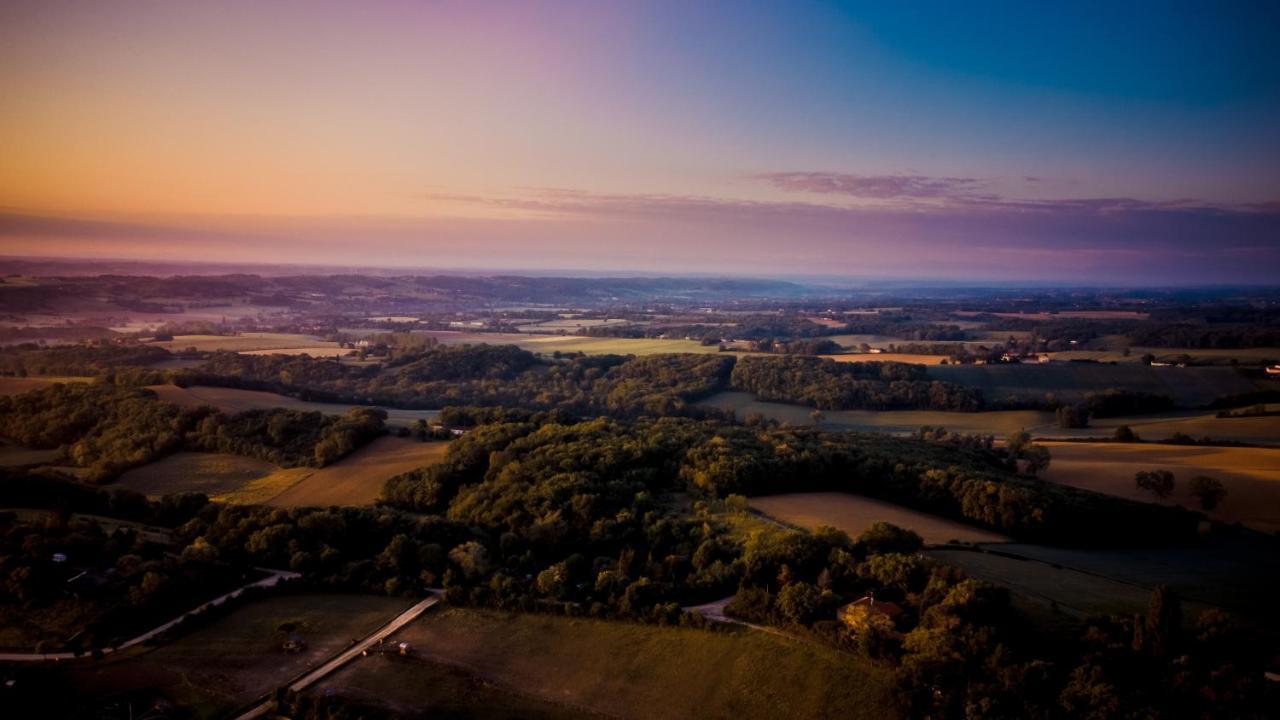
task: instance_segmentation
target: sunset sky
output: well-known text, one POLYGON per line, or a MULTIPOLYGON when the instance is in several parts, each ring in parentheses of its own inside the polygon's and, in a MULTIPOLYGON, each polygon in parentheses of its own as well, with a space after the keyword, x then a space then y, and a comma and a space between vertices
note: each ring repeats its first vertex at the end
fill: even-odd
POLYGON ((1145 283, 1280 282, 1280 3, 1071 3, 435 2, 179 2, 8 0, 0 4, 0 254, 464 268, 1145 283))

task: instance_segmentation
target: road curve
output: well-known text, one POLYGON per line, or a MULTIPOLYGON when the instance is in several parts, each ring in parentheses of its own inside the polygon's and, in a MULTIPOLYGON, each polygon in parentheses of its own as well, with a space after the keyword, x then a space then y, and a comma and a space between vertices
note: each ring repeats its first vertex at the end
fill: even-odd
MULTIPOLYGON (((288 686, 292 692, 301 692, 322 678, 332 673, 403 627, 439 601, 439 595, 433 595, 417 603, 376 631, 338 655, 307 673, 288 686)), ((274 705, 274 698, 269 698, 237 717, 237 720, 250 720, 266 717, 274 705)))
MULTIPOLYGON (((257 568, 261 571, 271 573, 268 577, 244 586, 206 602, 176 618, 147 632, 126 641, 115 647, 99 648, 103 655, 117 651, 127 649, 146 642, 173 628, 190 616, 199 614, 208 609, 240 596, 248 589, 256 587, 273 587, 282 579, 294 579, 301 576, 295 572, 257 568)), ((38 662, 72 660, 89 656, 92 650, 77 654, 69 652, 45 653, 0 653, 0 662, 38 662)))

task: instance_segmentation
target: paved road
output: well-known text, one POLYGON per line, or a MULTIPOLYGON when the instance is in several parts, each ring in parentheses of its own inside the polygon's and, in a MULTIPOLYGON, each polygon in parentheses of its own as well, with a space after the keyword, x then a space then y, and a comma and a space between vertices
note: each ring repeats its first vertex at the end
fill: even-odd
MULTIPOLYGON (((364 639, 330 660, 307 673, 288 686, 292 692, 301 692, 324 677, 332 673, 403 627, 439 601, 439 595, 433 595, 416 604, 364 639)), ((267 716, 274 706, 274 699, 268 699, 239 716, 236 720, 252 720, 267 716)))
MULTIPOLYGON (((228 600, 238 597, 251 587, 273 587, 282 579, 293 579, 301 576, 297 573, 288 571, 263 569, 259 567, 260 571, 271 573, 269 577, 249 584, 206 602, 182 615, 143 634, 126 641, 113 648, 101 648, 102 654, 109 654, 115 651, 127 649, 146 642, 173 628, 189 616, 198 614, 212 607, 220 605, 228 600)), ((86 657, 88 653, 76 654, 68 652, 56 653, 0 653, 0 662, 37 662, 71 660, 81 657, 86 657)))
POLYGON ((745 626, 760 631, 784 637, 791 638, 787 633, 774 627, 752 623, 734 618, 725 614, 725 607, 733 600, 734 596, 731 596, 703 605, 683 607, 684 611, 700 615, 712 622, 745 626))

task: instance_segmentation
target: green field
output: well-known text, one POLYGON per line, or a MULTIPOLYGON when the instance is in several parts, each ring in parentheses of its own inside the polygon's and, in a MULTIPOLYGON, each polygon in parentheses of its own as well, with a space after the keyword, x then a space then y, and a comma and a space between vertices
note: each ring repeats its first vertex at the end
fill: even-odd
POLYGON ((1049 364, 950 365, 931 366, 927 369, 930 378, 981 389, 987 402, 996 402, 1010 398, 1025 400, 1042 400, 1046 394, 1052 394, 1061 400, 1081 400, 1087 392, 1100 392, 1113 388, 1167 395, 1183 406, 1192 407, 1206 405, 1221 397, 1245 394, 1256 391, 1258 387, 1255 382, 1230 368, 1179 367, 1153 367, 1135 364, 1053 363, 1049 364))
POLYGON ((1209 437, 1215 439, 1270 446, 1280 445, 1280 416, 1266 416, 1218 418, 1215 412, 1201 411, 1184 411, 1138 416, 1126 416, 1091 420, 1088 428, 1061 429, 1052 424, 1033 429, 1037 436, 1056 438, 1110 437, 1118 426, 1125 425, 1136 431, 1144 440, 1163 440, 1180 433, 1197 438, 1209 437))
POLYGON ((265 461, 229 454, 194 452, 179 452, 126 472, 112 486, 137 491, 153 498, 173 493, 196 492, 216 496, 235 491, 250 483, 280 470, 277 466, 265 461))
POLYGON ((94 378, 75 376, 42 376, 20 377, 2 376, 0 380, 0 395, 6 396, 20 394, 43 388, 56 383, 87 382, 92 382, 94 378))
POLYGON ((86 698, 103 699, 127 693, 164 696, 184 711, 183 717, 202 719, 219 717, 282 684, 312 665, 322 662, 356 639, 375 630, 411 604, 409 600, 366 595, 300 595, 269 598, 249 603, 209 625, 178 637, 175 641, 155 649, 78 666, 67 671, 67 682, 86 698), (290 634, 297 634, 307 643, 304 652, 287 655, 279 645, 290 634))
POLYGON ((291 485, 264 502, 279 507, 350 505, 372 505, 380 496, 385 482, 390 478, 421 467, 438 463, 443 457, 449 443, 443 441, 425 442, 391 436, 386 436, 377 439, 337 462, 324 468, 295 469, 283 471, 297 478, 291 485))
POLYGON ((343 352, 337 342, 328 342, 319 337, 312 335, 289 333, 255 333, 249 332, 236 335, 176 335, 173 340, 152 342, 152 344, 175 352, 193 348, 199 351, 210 351, 223 350, 237 352, 264 351, 295 351, 300 349, 333 351, 327 354, 339 354, 343 352))
MULTIPOLYGON (((924 425, 944 427, 954 432, 975 433, 989 433, 1001 436, 1024 429, 1053 426, 1054 414, 1037 411, 1001 411, 970 413, 939 411, 886 411, 848 410, 844 411, 823 411, 822 427, 829 429, 852 429, 900 434, 914 432, 924 425)), ((717 394, 698 403, 700 405, 733 411, 739 420, 756 413, 784 424, 800 426, 813 424, 810 407, 796 404, 758 401, 752 393, 730 391, 717 394)))
POLYGON ((426 614, 392 638, 412 643, 417 657, 412 660, 364 658, 321 682, 314 692, 332 691, 380 700, 386 705, 404 711, 454 703, 433 680, 440 678, 442 665, 461 670, 479 681, 508 693, 620 718, 855 718, 896 717, 887 672, 858 657, 813 644, 744 629, 710 631, 482 610, 450 609, 426 614))
POLYGON ((1109 443, 1046 443, 1051 453, 1051 464, 1044 477, 1050 481, 1147 502, 1156 501, 1152 495, 1137 488, 1134 477, 1137 472, 1158 469, 1168 470, 1175 475, 1175 490, 1164 502, 1198 509, 1197 501, 1189 492, 1188 481, 1199 474, 1220 480, 1228 490, 1228 495, 1218 508, 1208 514, 1215 519, 1242 524, 1267 533, 1280 532, 1280 448, 1182 446, 1149 443, 1133 444, 1109 443))
POLYGON ((441 331, 428 332, 444 345, 473 344, 512 344, 532 352, 547 354, 555 352, 578 352, 593 354, 645 355, 671 353, 689 353, 706 354, 719 352, 718 345, 705 346, 696 340, 649 338, 618 338, 563 335, 540 335, 521 333, 488 333, 441 331))
MULTIPOLYGON (((358 406, 334 403, 310 402, 275 393, 242 389, 205 386, 180 387, 172 385, 155 385, 147 388, 157 393, 161 400, 189 407, 208 405, 230 414, 247 410, 266 409, 278 407, 302 411, 315 411, 332 415, 341 415, 358 406)), ((435 410, 409 410, 384 408, 388 414, 387 425, 399 427, 407 426, 418 419, 433 420, 440 414, 435 410)))
POLYGON ((820 526, 827 526, 842 530, 855 538, 876 522, 885 522, 917 532, 928 544, 943 544, 953 540, 970 543, 1001 542, 1009 539, 997 533, 871 498, 839 492, 814 492, 754 497, 750 499, 750 507, 789 524, 812 530, 820 526))

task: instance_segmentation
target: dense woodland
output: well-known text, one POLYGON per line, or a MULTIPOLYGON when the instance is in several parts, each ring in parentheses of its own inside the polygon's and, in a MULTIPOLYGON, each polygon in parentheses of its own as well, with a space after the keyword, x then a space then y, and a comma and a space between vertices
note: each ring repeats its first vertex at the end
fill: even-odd
POLYGON ((229 416, 210 407, 186 408, 159 401, 150 390, 99 383, 59 383, 13 397, 0 397, 0 435, 30 448, 63 449, 67 462, 88 469, 87 480, 106 483, 124 471, 183 449, 233 453, 258 458, 284 466, 330 464, 384 432, 385 411, 359 407, 340 417, 284 409, 252 410, 229 416))

